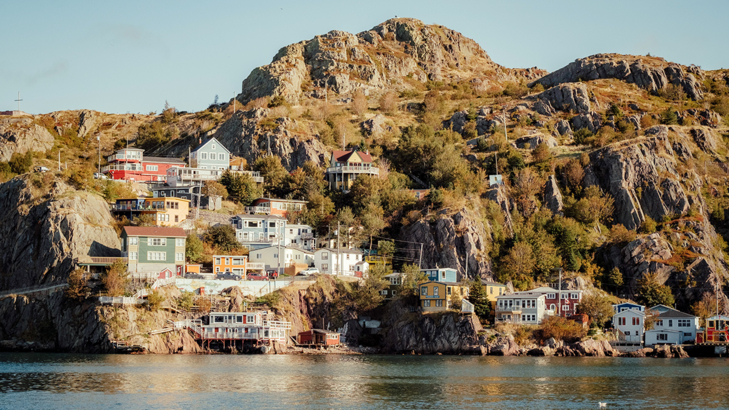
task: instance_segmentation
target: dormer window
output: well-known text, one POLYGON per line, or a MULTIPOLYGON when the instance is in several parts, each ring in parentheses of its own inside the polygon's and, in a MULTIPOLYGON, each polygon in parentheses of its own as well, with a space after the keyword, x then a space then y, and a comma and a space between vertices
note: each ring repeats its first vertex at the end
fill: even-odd
POLYGON ((215 150, 216 148, 216 144, 212 144, 212 149, 215 150))

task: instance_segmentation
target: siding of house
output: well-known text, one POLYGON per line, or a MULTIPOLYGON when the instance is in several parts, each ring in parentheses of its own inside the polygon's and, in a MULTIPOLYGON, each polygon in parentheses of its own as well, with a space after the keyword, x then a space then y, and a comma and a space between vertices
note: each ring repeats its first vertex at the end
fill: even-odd
POLYGON ((212 138, 196 149, 192 154, 192 160, 196 161, 197 165, 197 168, 208 169, 220 169, 224 170, 229 168, 230 160, 230 153, 217 139, 212 138))
POLYGON ((129 236, 123 231, 122 238, 124 250, 129 255, 128 266, 128 271, 134 273, 158 273, 165 269, 175 272, 182 273, 178 267, 184 267, 185 263, 185 238, 168 237, 160 236, 151 237, 143 236, 129 236), (153 243, 159 239, 163 239, 163 245, 154 245, 153 243), (129 240, 136 237, 137 244, 132 244, 129 240))

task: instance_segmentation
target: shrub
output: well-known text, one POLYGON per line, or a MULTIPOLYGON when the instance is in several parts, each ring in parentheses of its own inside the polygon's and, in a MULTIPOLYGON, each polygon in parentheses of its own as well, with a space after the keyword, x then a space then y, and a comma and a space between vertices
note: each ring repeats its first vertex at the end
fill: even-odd
POLYGON ((661 285, 658 281, 656 273, 645 273, 643 277, 637 281, 638 289, 637 287, 638 302, 648 306, 653 306, 661 304, 668 306, 673 306, 675 300, 669 287, 665 285, 661 285))
POLYGON ((203 240, 209 244, 225 252, 227 252, 241 248, 236 238, 235 231, 230 225, 218 225, 210 228, 208 230, 203 236, 203 240))
POLYGON ((362 116, 367 110, 368 106, 367 102, 367 98, 361 90, 356 90, 353 96, 352 103, 352 109, 358 116, 362 116))
POLYGON ((653 219, 648 216, 646 216, 646 218, 642 224, 641 225, 640 230, 642 233, 651 234, 657 231, 657 223, 653 219))
POLYGON ((212 303, 209 298, 208 298, 204 296, 200 296, 196 298, 195 299, 195 304, 198 308, 201 313, 205 313, 210 312, 210 311, 212 307, 212 303))
POLYGON ((380 97, 379 102, 379 109, 386 113, 390 113, 394 112, 397 107, 397 94, 391 91, 386 93, 385 93, 380 97))
POLYGON ((666 110, 661 114, 661 124, 670 125, 678 125, 678 118, 675 112, 675 111, 670 108, 666 110))
POLYGON ((119 259, 107 269, 107 270, 101 277, 101 283, 106 292, 110 296, 122 296, 125 292, 129 280, 128 276, 127 265, 119 259))
POLYGON ((193 306, 194 306, 194 293, 190 292, 184 291, 178 300, 177 303, 179 307, 187 311, 191 311, 193 306))
POLYGON ((585 143, 587 139, 593 136, 593 134, 589 129, 585 128, 580 128, 579 130, 575 131, 573 135, 575 143, 576 143, 581 145, 585 143))
POLYGON ((587 314, 592 322, 599 327, 603 327, 607 321, 611 320, 614 313, 612 303, 608 297, 599 295, 597 292, 593 292, 585 294, 578 306, 578 312, 580 313, 587 314))
POLYGON ((617 245, 621 244, 625 244, 633 241, 636 237, 636 232, 626 228, 621 224, 616 224, 611 227, 609 235, 609 242, 617 245))
POLYGON ((172 132, 164 126, 163 122, 159 121, 140 125, 138 129, 138 133, 135 145, 139 148, 150 151, 165 144, 171 140, 172 136, 172 132))
POLYGON ((149 293, 147 297, 148 305, 149 309, 153 311, 157 310, 166 299, 158 290, 154 290, 149 293))
POLYGON ((273 108, 281 106, 285 106, 288 104, 285 98, 286 97, 284 97, 280 95, 279 95, 272 97, 268 104, 268 108, 273 108))
POLYGON ((68 286, 65 290, 65 296, 70 299, 77 300, 83 300, 88 296, 89 290, 88 286, 86 285, 85 272, 83 268, 76 268, 70 275, 68 281, 68 286))
POLYGON ((17 174, 23 174, 29 172, 32 165, 33 153, 29 151, 25 153, 27 154, 13 153, 9 162, 9 167, 11 171, 17 174))
POLYGON ((552 338, 556 340, 561 340, 568 343, 574 343, 586 336, 586 331, 580 323, 557 316, 551 316, 544 320, 542 324, 535 334, 540 340, 546 340, 552 338))
POLYGON ((186 259, 192 262, 199 262, 203 259, 204 248, 203 243, 197 235, 192 233, 187 236, 186 243, 186 259))

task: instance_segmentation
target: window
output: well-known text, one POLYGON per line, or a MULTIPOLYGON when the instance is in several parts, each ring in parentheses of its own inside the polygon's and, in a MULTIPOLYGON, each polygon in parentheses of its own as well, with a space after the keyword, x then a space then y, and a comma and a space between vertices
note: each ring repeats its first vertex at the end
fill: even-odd
POLYGON ((203 160, 207 160, 207 153, 201 153, 200 155, 200 159, 203 160))
POLYGON ((689 327, 691 326, 690 322, 692 322, 688 319, 678 319, 677 322, 678 327, 689 327))
POLYGON ((396 291, 394 290, 391 291, 392 296, 396 296, 396 291))
MULTIPOLYGON (((631 332, 629 331, 625 331, 625 335, 628 336, 630 336, 631 332)), ((636 333, 637 335, 637 332, 636 333)))
POLYGON ((430 307, 431 305, 431 301, 429 300, 424 300, 423 303, 423 307, 430 307))
POLYGON ((548 310, 554 311, 556 308, 555 304, 550 304, 550 309, 548 310))
POLYGON ((219 273, 220 272, 220 268, 218 267, 215 268, 216 273, 219 273))
POLYGON ((446 275, 446 273, 444 272, 441 273, 441 278, 444 279, 445 279, 446 275))
POLYGON ((561 296, 560 299, 565 300, 569 299, 568 298, 568 294, 565 293, 561 293, 560 296, 561 296))
POLYGON ((439 299, 440 300, 436 300, 436 307, 442 307, 443 305, 443 300, 439 299))
POLYGON ((579 294, 577 293, 570 293, 570 299, 579 299, 579 294))
POLYGON ((214 150, 217 148, 216 144, 212 144, 211 146, 213 151, 214 150))
POLYGON ((422 286, 424 287, 421 287, 421 295, 423 296, 427 296, 428 294, 428 290, 426 286, 422 286))
POLYGON ((149 251, 147 257, 148 261, 166 261, 166 252, 155 252, 149 251))
POLYGON ((175 215, 175 222, 179 222, 179 215, 175 215))
POLYGON ((657 340, 660 341, 667 341, 668 339, 667 334, 663 333, 659 333, 658 335, 657 333, 657 340))
POLYGON ((180 247, 185 246, 185 239, 183 238, 177 238, 176 241, 176 246, 180 247))
POLYGON ((439 287, 435 286, 433 288, 433 295, 435 296, 439 296, 439 287))
POLYGON ((220 265, 221 263, 221 258, 217 257, 216 259, 215 257, 215 263, 216 265, 220 265))
POLYGON ((329 254, 328 256, 328 252, 322 252, 322 260, 328 260, 329 254))
POLYGON ((223 161, 227 158, 225 158, 225 154, 224 153, 220 153, 218 156, 219 160, 223 161))
POLYGON ((556 298, 556 294, 554 293, 550 293, 548 294, 547 295, 547 299, 554 299, 556 298))
POLYGON ((128 237, 129 245, 137 245, 138 243, 138 238, 136 237, 130 237, 129 239, 128 237))
POLYGON ((129 252, 129 260, 137 260, 138 258, 138 253, 136 252, 129 252))
POLYGON ((655 326, 663 326, 663 320, 656 320, 655 324, 657 325, 655 326))
POLYGON ((328 264, 322 264, 322 270, 327 271, 329 270, 328 264))
POLYGON ((564 311, 568 311, 570 310, 570 306, 566 304, 564 304, 562 310, 564 311))
POLYGON ((152 246, 166 246, 166 238, 150 238, 150 242, 149 245, 152 246))
POLYGON ((224 316, 215 316, 214 321, 216 323, 224 323, 224 316))
POLYGON ((640 319, 636 317, 633 317, 632 320, 632 324, 633 326, 637 326, 640 325, 640 319))
POLYGON ((493 294, 493 287, 489 287, 489 294, 493 294))
POLYGON ((179 252, 177 253, 176 254, 176 261, 184 261, 185 259, 185 253, 179 252))
POLYGON ((276 222, 269 222, 269 228, 275 228, 276 226, 276 222))
POLYGON ((447 287, 447 295, 451 295, 452 293, 452 287, 447 287))
POLYGON ((387 290, 383 290, 382 289, 381 294, 386 296, 388 293, 388 291, 387 290))
POLYGON ((158 166, 156 165, 146 165, 146 171, 158 171, 158 166))
POLYGON ((257 228, 258 226, 258 222, 252 221, 246 221, 246 226, 250 228, 257 228))
POLYGON ((670 320, 669 318, 668 323, 668 327, 673 327, 673 320, 670 320))

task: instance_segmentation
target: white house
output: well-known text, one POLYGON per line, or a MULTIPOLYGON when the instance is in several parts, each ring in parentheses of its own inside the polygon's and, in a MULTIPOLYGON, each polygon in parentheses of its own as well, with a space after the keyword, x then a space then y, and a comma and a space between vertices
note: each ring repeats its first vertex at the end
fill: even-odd
POLYGON ((642 312, 646 311, 644 306, 633 303, 627 302, 622 303, 613 305, 613 308, 616 314, 626 310, 634 310, 642 312))
POLYGON ((618 340, 640 343, 643 339, 645 316, 645 312, 637 309, 624 309, 619 312, 614 314, 612 321, 614 330, 615 328, 618 332, 618 340))
POLYGON ((367 273, 369 269, 369 264, 364 260, 362 252, 354 249, 343 249, 339 250, 330 248, 322 248, 314 252, 314 260, 315 266, 321 273, 330 274, 348 275, 352 276, 357 272, 367 273))
POLYGON ((297 247, 287 247, 271 246, 249 251, 249 262, 264 263, 269 268, 277 268, 280 261, 280 266, 284 268, 288 267, 294 264, 304 264, 310 267, 314 261, 314 257, 313 253, 297 247))
POLYGON ((285 228, 285 243, 288 247, 290 245, 302 248, 308 251, 313 251, 315 245, 315 241, 313 233, 313 228, 307 225, 301 224, 287 224, 285 228))
POLYGON ((497 296, 495 317, 497 322, 508 322, 520 324, 528 324, 539 325, 548 315, 545 300, 546 297, 544 293, 530 292, 518 292, 508 295, 497 296))
POLYGON ((658 305, 648 309, 655 317, 653 329, 645 332, 645 345, 648 346, 658 344, 681 344, 687 342, 695 342, 699 324, 699 318, 695 316, 679 311, 664 305, 658 305))

